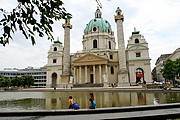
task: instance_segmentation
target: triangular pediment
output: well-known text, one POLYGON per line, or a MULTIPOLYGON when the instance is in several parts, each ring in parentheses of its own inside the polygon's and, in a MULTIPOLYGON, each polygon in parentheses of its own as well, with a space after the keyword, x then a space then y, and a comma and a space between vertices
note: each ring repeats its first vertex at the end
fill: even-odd
POLYGON ((85 55, 81 57, 73 62, 75 66, 76 65, 85 65, 100 64, 107 64, 109 60, 99 56, 91 54, 86 54, 88 55, 85 55))

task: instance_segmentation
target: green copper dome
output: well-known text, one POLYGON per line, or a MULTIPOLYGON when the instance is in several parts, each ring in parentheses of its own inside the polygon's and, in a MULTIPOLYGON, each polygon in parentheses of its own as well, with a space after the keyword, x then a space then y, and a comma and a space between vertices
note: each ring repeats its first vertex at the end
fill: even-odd
POLYGON ((89 32, 94 31, 95 33, 97 28, 99 32, 106 32, 111 33, 112 31, 111 26, 108 21, 103 19, 102 17, 101 19, 101 11, 98 9, 100 8, 98 8, 95 13, 95 18, 91 20, 90 21, 87 25, 85 29, 85 32, 89 32))

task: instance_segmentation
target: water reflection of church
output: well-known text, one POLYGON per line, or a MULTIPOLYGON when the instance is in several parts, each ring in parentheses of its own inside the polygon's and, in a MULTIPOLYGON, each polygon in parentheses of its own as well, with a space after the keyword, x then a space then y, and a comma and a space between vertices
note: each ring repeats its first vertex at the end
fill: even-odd
POLYGON ((104 86, 104 87, 108 86, 113 83, 119 86, 127 86, 141 82, 151 83, 151 73, 149 51, 148 44, 145 39, 140 33, 139 31, 134 30, 128 41, 127 47, 125 50, 124 38, 123 25, 124 17, 122 13, 121 9, 117 8, 116 13, 114 17, 116 23, 117 29, 117 39, 115 42, 115 38, 114 33, 109 22, 102 18, 102 13, 98 7, 95 13, 95 17, 87 24, 84 30, 83 38, 82 42, 83 46, 83 50, 76 53, 70 54, 70 30, 72 27, 70 20, 66 20, 64 24, 62 25, 64 29, 64 45, 58 40, 53 43, 48 53, 48 62, 46 66, 47 70, 47 78, 46 87, 67 87, 79 85, 87 85, 87 84, 104 86), (116 48, 116 41, 118 42, 118 48, 116 48))
MULTIPOLYGON (((97 108, 116 107, 134 106, 145 105, 153 105, 154 94, 150 93, 142 92, 94 92, 95 100, 97 104, 97 108)), ((45 103, 45 109, 68 109, 68 93, 64 94, 64 92, 59 92, 54 93, 57 98, 53 98, 49 97, 50 93, 47 93, 49 92, 43 94, 46 96, 45 103)), ((81 109, 86 109, 89 104, 89 94, 86 92, 81 92, 81 94, 78 93, 80 92, 73 92, 71 94, 76 102, 80 105, 81 109)), ((161 97, 157 96, 155 97, 159 98, 161 97)))

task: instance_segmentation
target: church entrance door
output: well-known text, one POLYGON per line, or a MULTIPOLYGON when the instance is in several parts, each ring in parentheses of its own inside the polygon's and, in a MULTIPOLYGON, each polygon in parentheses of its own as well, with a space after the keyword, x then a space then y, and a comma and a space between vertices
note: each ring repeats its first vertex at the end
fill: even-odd
POLYGON ((144 83, 144 70, 141 68, 137 68, 136 71, 136 83, 144 83))
POLYGON ((56 88, 57 75, 58 74, 54 73, 52 75, 52 87, 55 88, 56 88))

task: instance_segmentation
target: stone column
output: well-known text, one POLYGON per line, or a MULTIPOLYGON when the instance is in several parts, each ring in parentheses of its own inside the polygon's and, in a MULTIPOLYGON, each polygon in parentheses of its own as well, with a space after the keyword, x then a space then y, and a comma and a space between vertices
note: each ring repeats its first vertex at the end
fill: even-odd
POLYGON ((106 76, 109 83, 109 75, 107 74, 109 74, 108 70, 108 66, 106 65, 105 64, 106 76))
POLYGON ((61 76, 62 80, 62 83, 67 84, 69 83, 70 77, 70 29, 72 29, 72 25, 70 23, 70 19, 66 19, 65 23, 61 26, 64 28, 64 47, 63 62, 63 72, 61 76))
POLYGON ((79 83, 79 68, 77 68, 76 72, 77 70, 77 74, 75 75, 77 75, 76 79, 76 83, 80 84, 79 83))
POLYGON ((74 79, 74 84, 76 84, 76 67, 74 67, 74 77, 73 75, 74 79))
POLYGON ((85 66, 85 82, 87 83, 88 82, 87 77, 87 66, 85 66))
POLYGON ((101 65, 99 65, 99 80, 101 84, 102 82, 102 76, 101 65))
POLYGON ((79 82, 81 85, 82 81, 82 76, 81 75, 82 71, 82 67, 80 65, 79 68, 79 82))
POLYGON ((117 31, 118 47, 118 53, 119 65, 118 80, 118 86, 126 86, 128 85, 129 87, 129 82, 128 73, 126 65, 126 60, 125 49, 124 38, 123 25, 124 17, 121 10, 120 11, 119 6, 116 11, 115 20, 115 21, 117 25, 117 31))
POLYGON ((103 76, 103 81, 104 87, 108 87, 109 85, 108 72, 108 67, 109 66, 105 65, 105 74, 103 76))
POLYGON ((96 76, 95 65, 93 65, 93 73, 94 79, 94 83, 96 83, 96 76))

